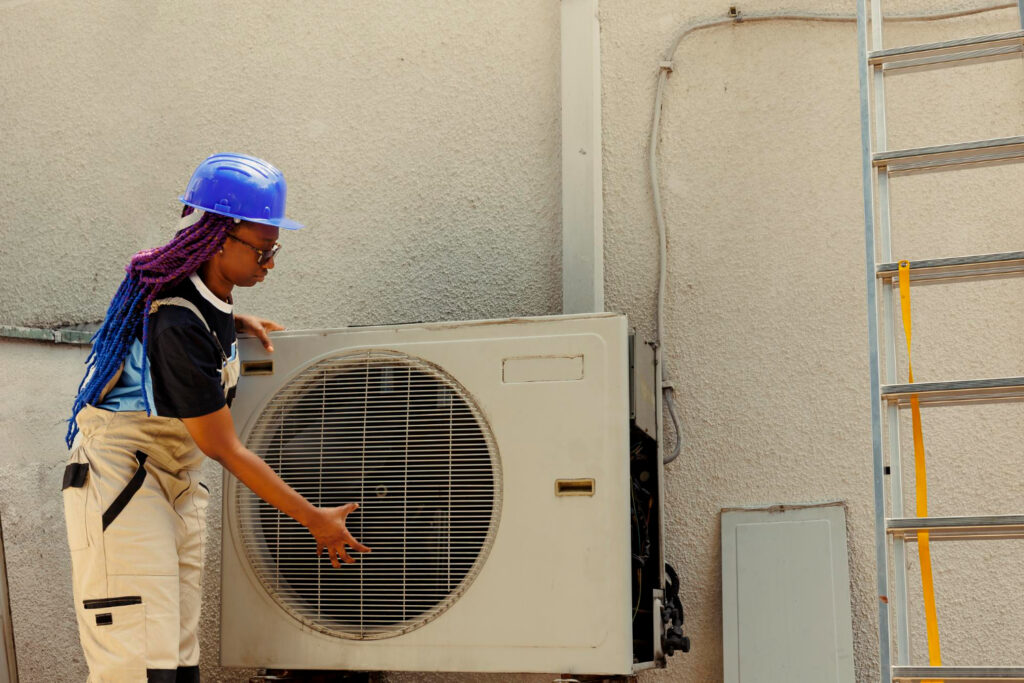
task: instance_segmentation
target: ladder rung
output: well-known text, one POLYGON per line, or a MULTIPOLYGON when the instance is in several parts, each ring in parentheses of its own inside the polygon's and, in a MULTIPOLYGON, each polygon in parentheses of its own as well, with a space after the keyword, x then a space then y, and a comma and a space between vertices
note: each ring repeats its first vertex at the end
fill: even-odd
POLYGON ((887 64, 893 67, 914 66, 925 64, 934 64, 1019 51, 1024 43, 1024 30, 990 35, 957 40, 909 46, 872 52, 868 56, 869 63, 874 65, 887 64), (902 64, 911 61, 915 64, 902 64))
POLYGON ((988 516, 933 517, 915 518, 892 518, 886 520, 887 533, 895 537, 901 537, 909 541, 916 541, 918 531, 928 531, 930 540, 960 540, 1017 538, 1024 537, 1024 515, 993 515, 988 516))
POLYGON ((1024 158, 1024 135, 1014 137, 993 139, 929 147, 889 151, 874 154, 872 158, 874 167, 887 167, 890 173, 915 170, 926 170, 973 163, 984 163, 1024 158))
POLYGON ((892 671, 892 681, 948 680, 971 681, 1024 681, 1024 667, 986 666, 938 666, 932 667, 910 666, 893 666, 892 671))
MULTIPOLYGON (((912 282, 925 282, 951 278, 975 278, 1014 274, 1024 274, 1024 251, 910 261, 910 278, 912 282)), ((883 280, 892 280, 898 278, 898 263, 885 263, 877 266, 876 271, 878 277, 883 280)))
POLYGON ((940 55, 887 63, 882 69, 887 73, 892 71, 920 67, 945 66, 957 61, 981 61, 985 59, 994 59, 1017 54, 1024 52, 1024 46, 1017 44, 1006 46, 956 53, 949 55, 940 55))
POLYGON ((954 404, 979 401, 1018 400, 1024 399, 1024 377, 1011 377, 940 382, 926 382, 910 384, 886 385, 881 387, 882 398, 890 402, 894 402, 901 407, 908 407, 910 403, 909 399, 911 395, 917 395, 921 405, 931 404, 935 405, 954 404))

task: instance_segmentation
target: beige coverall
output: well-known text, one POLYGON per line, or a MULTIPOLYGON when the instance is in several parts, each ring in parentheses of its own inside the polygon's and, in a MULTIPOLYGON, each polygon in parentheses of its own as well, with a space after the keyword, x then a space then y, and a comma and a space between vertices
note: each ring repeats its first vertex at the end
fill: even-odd
POLYGON ((63 492, 69 544, 72 558, 73 588, 81 641, 90 669, 89 683, 198 680, 199 650, 197 632, 200 607, 205 521, 210 492, 198 477, 203 458, 180 419, 145 416, 144 412, 111 412, 88 406, 77 417, 81 434, 70 454, 63 492), (178 668, 197 668, 193 679, 186 670, 178 674, 178 668), (147 677, 147 670, 158 670, 147 677))
MULTIPOLYGON (((79 429, 65 469, 63 494, 69 546, 71 551, 73 587, 80 638, 90 671, 88 683, 156 682, 185 683, 199 682, 198 626, 209 489, 198 478, 204 457, 180 419, 147 415, 140 411, 113 412, 87 405, 76 417, 79 429)), ((237 383, 239 365, 236 357, 221 370, 225 392, 237 383)), ((156 304, 185 305, 203 320, 197 309, 183 299, 167 299, 156 304)))

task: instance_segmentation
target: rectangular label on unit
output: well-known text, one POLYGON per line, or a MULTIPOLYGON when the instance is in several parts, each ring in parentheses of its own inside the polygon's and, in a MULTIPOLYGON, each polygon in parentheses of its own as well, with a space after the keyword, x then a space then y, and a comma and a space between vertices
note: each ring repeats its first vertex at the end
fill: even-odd
POLYGON ((510 383, 575 381, 582 380, 584 375, 584 358, 582 354, 573 356, 542 356, 509 358, 503 359, 503 383, 510 383))

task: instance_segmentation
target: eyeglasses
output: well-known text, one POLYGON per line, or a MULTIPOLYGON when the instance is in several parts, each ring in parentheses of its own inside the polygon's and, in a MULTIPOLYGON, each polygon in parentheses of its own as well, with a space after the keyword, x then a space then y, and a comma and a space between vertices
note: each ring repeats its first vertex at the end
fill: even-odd
POLYGON ((250 244, 230 233, 227 233, 227 237, 235 240, 248 247, 257 253, 257 265, 263 265, 272 260, 281 249, 280 243, 275 243, 270 249, 262 250, 250 244))

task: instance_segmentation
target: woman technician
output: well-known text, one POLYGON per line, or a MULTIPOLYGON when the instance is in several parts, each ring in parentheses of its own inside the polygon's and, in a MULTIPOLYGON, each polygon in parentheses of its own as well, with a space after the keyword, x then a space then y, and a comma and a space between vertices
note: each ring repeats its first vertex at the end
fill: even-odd
POLYGON ((198 476, 204 454, 217 461, 265 501, 305 526, 315 538, 318 556, 326 548, 334 566, 354 562, 344 546, 369 553, 346 529, 346 517, 358 506, 352 503, 332 508, 315 508, 238 440, 229 410, 238 376, 236 331, 255 335, 272 352, 268 331, 284 329, 268 320, 233 314, 232 289, 261 283, 274 265, 279 230, 303 227, 284 217, 287 185, 281 172, 265 161, 244 155, 218 154, 198 165, 181 200, 186 205, 178 232, 168 244, 135 255, 95 337, 87 371, 76 398, 67 437, 71 453, 62 482, 79 633, 90 671, 89 683, 113 681, 199 682, 198 626, 208 490, 198 476))

